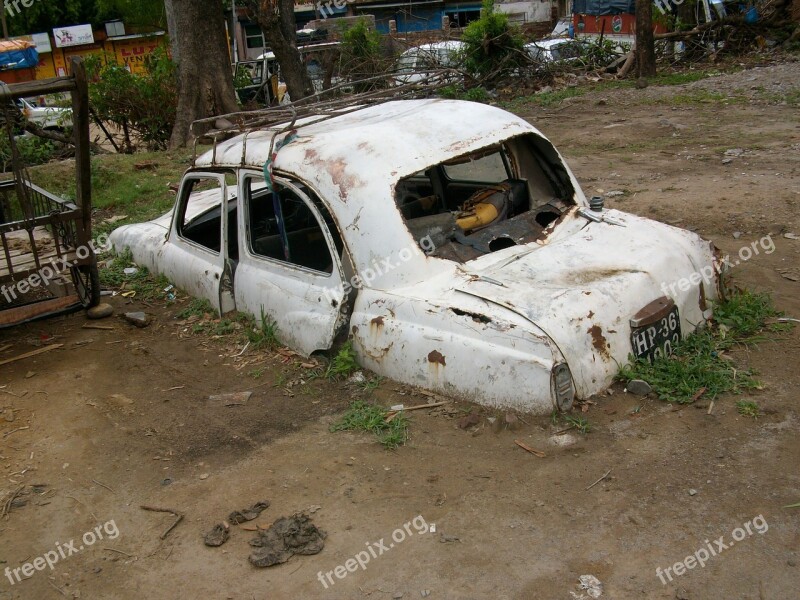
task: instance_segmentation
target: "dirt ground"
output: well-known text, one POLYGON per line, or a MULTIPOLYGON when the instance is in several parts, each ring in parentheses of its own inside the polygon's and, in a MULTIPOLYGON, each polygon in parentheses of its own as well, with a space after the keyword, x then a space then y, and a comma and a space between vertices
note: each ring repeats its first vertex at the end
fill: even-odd
MULTIPOLYGON (((594 575, 603 585, 603 599, 787 599, 800 597, 800 509, 784 508, 800 501, 800 450, 797 393, 800 386, 800 328, 734 353, 738 365, 757 369, 764 388, 751 395, 764 414, 756 420, 738 415, 735 396, 718 398, 710 414, 706 398, 684 408, 628 394, 618 385, 587 412, 592 432, 557 436, 548 418, 523 416, 516 431, 482 424, 464 431, 456 423, 468 411, 505 418, 465 402, 411 414, 410 443, 396 451, 386 451, 368 434, 328 431, 352 398, 370 396, 362 387, 304 380, 306 371, 281 354, 260 354, 197 334, 170 309, 115 297, 115 309, 145 309, 154 319, 150 328, 137 329, 116 318, 101 322, 114 330, 85 329, 82 314, 0 332, 0 361, 54 342, 65 347, 0 368, 0 497, 28 485, 0 524, 0 570, 9 569, 0 579, 0 599, 60 598, 381 599, 565 599, 591 597, 577 585, 581 575, 594 575), (328 535, 321 554, 294 557, 278 567, 259 569, 247 563, 253 532, 233 525, 230 540, 220 548, 204 547, 201 535, 234 511, 265 499, 272 504, 253 524, 266 525, 304 509, 328 535), (12 571, 72 541, 75 553, 17 583, 12 571), (655 573, 711 546, 706 564, 661 580, 655 573), (209 395, 252 389, 247 405, 227 406, 209 395), (341 578, 324 576, 357 555, 370 562, 341 578), (162 541, 173 515, 142 510, 141 505, 172 508, 186 516, 162 541), (516 439, 547 453, 542 459, 514 445, 516 439)), ((707 79, 687 85, 590 93, 547 110, 531 106, 523 111, 564 153, 587 194, 611 192, 611 206, 694 229, 735 257, 741 248, 770 235, 776 251, 760 253, 734 269, 739 284, 772 293, 779 309, 800 318, 800 240, 783 235, 800 232, 800 113, 785 97, 800 87, 800 62, 789 62, 707 79)), ((386 404, 427 402, 425 395, 386 380, 371 396, 386 404)))

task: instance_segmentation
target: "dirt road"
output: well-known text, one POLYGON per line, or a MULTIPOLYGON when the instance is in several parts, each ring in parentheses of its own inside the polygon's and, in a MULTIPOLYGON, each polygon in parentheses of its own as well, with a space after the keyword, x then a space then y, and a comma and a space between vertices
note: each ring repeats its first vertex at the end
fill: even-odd
MULTIPOLYGON (((314 379, 291 356, 255 353, 209 335, 192 335, 192 325, 174 317, 178 309, 130 303, 154 316, 152 326, 140 330, 116 319, 101 322, 113 330, 86 329, 82 314, 0 333, 0 361, 54 342, 65 347, 0 368, 0 497, 25 487, 0 525, 0 598, 94 598, 550 599, 590 598, 577 584, 583 574, 602 581, 604 599, 788 599, 800 596, 800 509, 783 507, 800 502, 797 391, 800 387, 800 328, 733 353, 739 366, 756 369, 764 387, 750 396, 763 410, 757 421, 738 415, 735 396, 719 398, 710 414, 707 399, 682 408, 628 394, 617 386, 586 413, 593 430, 557 436, 549 419, 525 417, 510 430, 485 421, 465 431, 456 425, 466 412, 506 418, 462 402, 412 414, 410 443, 394 452, 385 451, 368 434, 329 433, 329 426, 354 397, 373 397, 386 404, 421 404, 427 396, 386 381, 376 391, 314 379), (230 541, 218 549, 204 546, 201 535, 232 512, 264 499, 272 504, 253 524, 266 524, 304 509, 327 535, 323 552, 260 570, 247 563, 253 532, 233 525, 230 541), (252 389, 246 405, 226 406, 209 395, 252 389), (140 509, 140 504, 175 509, 186 517, 162 540, 174 516, 140 509), (55 556, 55 564, 24 578, 23 564, 55 556), (542 459, 514 445, 517 439, 547 454, 542 459)), ((548 110, 532 107, 519 111, 548 135, 565 155, 587 193, 609 193, 609 205, 696 230, 736 258, 744 246, 762 249, 734 269, 739 284, 772 293, 779 309, 800 318, 800 240, 785 233, 800 234, 800 121, 797 107, 800 63, 793 62, 724 75, 681 86, 590 93, 548 110), (775 251, 759 243, 769 235, 775 251)), ((129 308, 119 296, 113 300, 118 312, 129 308)))

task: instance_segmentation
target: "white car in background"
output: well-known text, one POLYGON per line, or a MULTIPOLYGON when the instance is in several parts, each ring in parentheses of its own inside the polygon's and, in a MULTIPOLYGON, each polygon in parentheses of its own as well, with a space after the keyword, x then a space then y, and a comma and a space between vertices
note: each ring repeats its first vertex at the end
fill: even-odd
POLYGON ((588 42, 579 39, 563 38, 555 38, 557 39, 538 40, 538 41, 525 44, 524 48, 531 60, 536 64, 544 66, 554 63, 561 62, 570 62, 578 59, 586 53, 588 42))
POLYGON ((42 105, 39 101, 22 98, 18 98, 16 103, 26 120, 34 123, 45 130, 50 130, 63 131, 72 126, 72 111, 68 108, 42 105))
MULTIPOLYGON (((461 63, 466 45, 462 41, 447 41, 425 44, 408 49, 401 54, 397 62, 395 82, 397 85, 421 82, 429 78, 429 72, 445 68, 455 68, 461 63)), ((445 77, 454 80, 458 77, 445 77)))

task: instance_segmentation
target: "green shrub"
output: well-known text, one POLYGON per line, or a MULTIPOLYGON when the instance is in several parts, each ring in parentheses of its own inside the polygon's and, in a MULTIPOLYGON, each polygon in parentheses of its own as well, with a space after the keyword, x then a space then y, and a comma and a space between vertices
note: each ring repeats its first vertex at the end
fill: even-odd
MULTIPOLYGON (((55 143, 45 139, 30 135, 25 135, 16 137, 16 144, 22 164, 27 167, 46 163, 56 157, 58 150, 55 143)), ((12 150, 9 138, 4 130, 0 134, 0 161, 2 164, 2 171, 7 172, 12 170, 12 150)))
POLYGON ((468 73, 477 78, 493 82, 511 75, 525 63, 524 39, 518 28, 509 22, 508 15, 494 11, 494 0, 484 0, 482 17, 469 24, 462 35, 462 41, 466 44, 464 65, 468 73))
POLYGON ((175 120, 177 92, 175 66, 164 48, 157 48, 147 59, 145 73, 140 75, 132 73, 112 60, 106 60, 102 57, 92 56, 86 59, 90 80, 89 92, 91 105, 100 119, 111 123, 128 132, 125 142, 126 149, 132 149, 131 132, 151 150, 166 150, 175 120))

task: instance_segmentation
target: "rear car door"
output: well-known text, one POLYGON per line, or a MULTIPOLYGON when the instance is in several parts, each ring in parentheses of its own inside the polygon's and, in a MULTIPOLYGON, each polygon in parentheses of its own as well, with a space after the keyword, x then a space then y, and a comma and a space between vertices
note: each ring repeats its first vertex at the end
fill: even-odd
POLYGON ((240 180, 239 255, 234 288, 237 308, 255 315, 259 319, 268 318, 276 323, 281 341, 307 355, 331 347, 336 335, 346 323, 344 278, 341 260, 343 245, 333 220, 316 197, 300 183, 276 177, 276 195, 266 188, 262 173, 242 173, 240 180))

